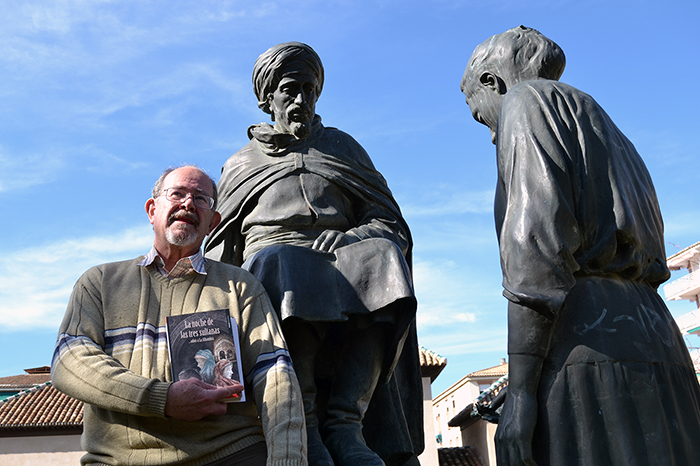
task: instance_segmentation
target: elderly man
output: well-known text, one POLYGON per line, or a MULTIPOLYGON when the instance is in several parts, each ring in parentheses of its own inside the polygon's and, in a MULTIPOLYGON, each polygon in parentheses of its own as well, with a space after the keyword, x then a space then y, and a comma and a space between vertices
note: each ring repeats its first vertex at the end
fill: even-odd
POLYGON ((282 320, 282 326, 303 394, 309 445, 309 462, 313 465, 375 465, 412 463, 423 448, 420 376, 414 321, 416 307, 410 269, 411 234, 385 181, 361 146, 345 132, 323 126, 314 108, 323 86, 324 70, 318 55, 309 45, 293 42, 274 46, 259 57, 253 71, 253 85, 261 109, 272 116, 274 126, 264 123, 248 128, 250 142, 225 163, 220 181, 222 222, 212 233, 206 245, 206 256, 245 267, 261 280, 282 320))
POLYGON ((558 81, 566 63, 563 52, 555 43, 534 30, 520 26, 486 40, 474 50, 460 85, 475 119, 489 127, 497 150, 498 182, 496 190, 495 215, 503 273, 504 296, 509 300, 508 314, 510 370, 508 393, 496 438, 498 465, 632 465, 695 464, 700 456, 700 391, 689 355, 671 315, 655 289, 670 276, 665 263, 662 219, 650 175, 634 147, 591 96, 558 81))
POLYGON ((306 465, 305 436, 301 396, 275 314, 261 284, 247 272, 239 268, 203 258, 200 247, 205 237, 220 221, 220 214, 214 210, 217 195, 215 183, 195 165, 166 170, 158 180, 145 207, 155 234, 154 246, 148 254, 132 260, 101 265, 88 270, 76 284, 60 331, 52 364, 52 379, 56 389, 85 402, 82 464, 109 465, 306 465), (223 404, 223 399, 242 390, 243 386, 237 383, 224 387, 214 387, 195 378, 172 382, 165 333, 165 317, 226 308, 238 323, 245 388, 253 402, 223 404))

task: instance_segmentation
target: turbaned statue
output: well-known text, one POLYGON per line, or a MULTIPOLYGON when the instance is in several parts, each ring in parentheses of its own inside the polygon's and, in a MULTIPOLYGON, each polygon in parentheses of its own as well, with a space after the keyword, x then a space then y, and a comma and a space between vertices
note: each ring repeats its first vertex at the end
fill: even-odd
POLYGON ((419 361, 415 329, 416 301, 413 290, 411 270, 411 235, 386 182, 362 147, 351 136, 335 128, 324 127, 314 108, 323 86, 325 72, 317 53, 308 45, 292 42, 271 47, 255 61, 252 84, 261 109, 271 115, 274 125, 259 123, 248 128, 249 143, 228 159, 222 170, 219 199, 222 222, 211 234, 206 246, 206 256, 247 268, 263 283, 281 320, 283 330, 303 394, 311 465, 366 466, 389 464, 417 464, 416 456, 423 450, 422 408, 419 361))

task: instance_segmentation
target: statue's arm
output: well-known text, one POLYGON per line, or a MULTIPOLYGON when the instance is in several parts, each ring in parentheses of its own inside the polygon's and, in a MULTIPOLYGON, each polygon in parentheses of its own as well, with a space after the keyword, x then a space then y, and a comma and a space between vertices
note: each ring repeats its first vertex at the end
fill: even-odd
POLYGON ((526 465, 535 465, 532 455, 532 444, 538 409, 537 394, 544 358, 548 351, 552 334, 552 321, 541 313, 520 304, 509 302, 508 311, 508 338, 509 372, 508 392, 496 435, 497 456, 499 465, 521 464, 526 465))
POLYGON ((576 149, 560 111, 524 85, 518 92, 509 91, 500 112, 504 120, 500 122, 498 136, 498 165, 501 190, 496 204, 506 207, 499 229, 499 242, 504 280, 504 294, 508 299, 508 334, 509 378, 508 393, 496 436, 498 465, 535 465, 532 453, 532 442, 538 414, 537 394, 544 360, 549 351, 554 320, 563 311, 569 290, 575 285, 574 273, 580 268, 574 256, 583 241, 576 213, 577 196, 572 179, 576 177, 572 156, 576 149))
MULTIPOLYGON (((347 170, 353 175, 346 175, 348 180, 353 180, 347 184, 355 186, 347 194, 351 201, 353 211, 354 225, 345 232, 331 231, 325 231, 313 247, 324 250, 324 243, 331 251, 335 248, 348 244, 370 238, 383 238, 393 241, 406 255, 411 243, 409 230, 390 191, 384 178, 376 169, 369 156, 362 146, 349 135, 341 131, 333 130, 332 135, 328 140, 339 140, 338 144, 331 148, 327 148, 328 153, 334 153, 352 168, 347 170), (343 150, 336 150, 341 146, 343 150)), ((326 131, 331 134, 327 127, 326 131)))

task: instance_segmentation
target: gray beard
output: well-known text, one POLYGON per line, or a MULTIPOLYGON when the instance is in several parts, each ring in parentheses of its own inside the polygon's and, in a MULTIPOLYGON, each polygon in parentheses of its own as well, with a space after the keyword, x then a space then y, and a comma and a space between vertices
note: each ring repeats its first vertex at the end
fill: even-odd
POLYGON ((311 126, 310 122, 297 122, 291 121, 289 125, 290 130, 294 137, 298 139, 303 139, 309 136, 310 132, 310 128, 311 126))
POLYGON ((165 237, 168 242, 172 245, 182 247, 186 247, 190 246, 196 242, 197 238, 197 231, 191 232, 187 230, 179 229, 174 231, 168 227, 165 232, 165 237))

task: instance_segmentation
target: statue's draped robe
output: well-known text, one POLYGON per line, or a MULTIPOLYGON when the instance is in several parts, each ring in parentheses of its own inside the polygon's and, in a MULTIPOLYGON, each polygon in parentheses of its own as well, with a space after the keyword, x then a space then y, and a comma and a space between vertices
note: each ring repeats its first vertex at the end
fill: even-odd
POLYGON ((678 329, 656 288, 670 276, 665 261, 662 220, 653 184, 644 164, 631 142, 624 136, 598 104, 589 96, 565 84, 547 80, 536 80, 519 84, 508 91, 501 107, 497 134, 498 176, 495 205, 495 216, 502 263, 504 294, 510 301, 528 306, 554 321, 552 344, 545 359, 538 391, 538 419, 532 448, 539 466, 695 464, 700 456, 700 391, 691 360, 678 329))
POLYGON ((377 172, 366 152, 352 137, 334 128, 325 128, 317 116, 309 138, 297 141, 265 124, 251 126, 248 133, 252 140, 225 163, 219 185, 219 208, 223 220, 211 234, 205 247, 206 256, 247 268, 261 280, 284 324, 286 318, 300 318, 308 321, 345 322, 354 315, 353 324, 361 326, 377 321, 389 322, 395 331, 393 341, 388 342, 382 380, 375 392, 364 422, 364 434, 369 446, 389 464, 402 464, 423 449, 421 385, 415 324, 416 301, 413 293, 410 267, 412 243, 409 230, 381 174, 377 172), (361 241, 337 249, 333 254, 310 249, 314 239, 326 229, 343 231, 361 241))

